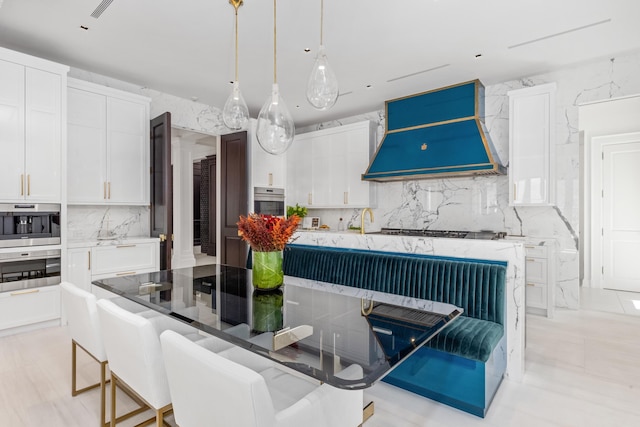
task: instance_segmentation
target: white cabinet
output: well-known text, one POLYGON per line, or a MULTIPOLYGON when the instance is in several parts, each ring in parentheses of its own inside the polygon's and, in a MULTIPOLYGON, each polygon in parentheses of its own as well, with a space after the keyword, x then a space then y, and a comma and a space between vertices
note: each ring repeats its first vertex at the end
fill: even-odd
POLYGON ((372 206, 376 204, 374 185, 361 179, 361 175, 367 168, 374 145, 374 132, 370 121, 352 124, 303 134, 296 137, 287 160, 287 205, 297 204, 313 208, 360 208, 372 206))
POLYGON ((67 272, 68 272, 65 280, 87 291, 91 291, 91 248, 70 248, 67 252, 67 272))
MULTIPOLYGON (((67 270, 66 280, 84 289, 92 292, 100 297, 104 297, 104 293, 98 288, 91 284, 92 281, 111 277, 117 277, 159 271, 159 242, 156 238, 151 241, 132 241, 119 244, 99 246, 75 247, 69 249, 66 262, 67 270)), ((107 293, 110 298, 114 296, 107 293)))
POLYGON ((157 270, 159 253, 157 244, 151 243, 146 243, 142 244, 126 244, 92 247, 92 262, 91 271, 93 279, 100 278, 117 276, 132 275, 157 270))
POLYGON ((62 174, 62 157, 64 134, 66 128, 63 124, 66 110, 66 104, 63 90, 66 85, 66 76, 68 67, 0 48, 0 148, 2 152, 0 159, 0 200, 10 201, 61 202, 62 174))
POLYGON ((554 268, 555 251, 551 240, 545 241, 537 241, 536 244, 525 243, 526 261, 525 281, 526 283, 526 308, 528 313, 539 314, 552 317, 554 305, 554 285, 555 281, 554 268))
POLYGON ((517 206, 553 205, 555 197, 553 175, 555 132, 554 124, 556 84, 552 83, 511 91, 509 93, 509 163, 510 205, 517 206))
POLYGON ((68 89, 68 200, 70 204, 102 204, 149 205, 149 99, 136 95, 69 78, 68 89))
MULTIPOLYGON (((273 155, 268 153, 261 148, 257 140, 255 130, 257 121, 251 119, 251 130, 249 134, 251 149, 251 179, 252 187, 264 187, 285 188, 286 183, 287 157, 289 152, 279 155, 273 155)), ((253 194, 253 189, 251 189, 250 194, 253 194)))
POLYGON ((287 152, 287 177, 285 195, 287 205, 293 206, 297 204, 304 206, 310 206, 312 202, 313 171, 314 165, 312 157, 312 138, 306 138, 296 137, 292 145, 287 152))
POLYGON ((5 335, 2 331, 7 329, 30 325, 59 319, 61 310, 60 297, 60 289, 59 285, 43 287, 17 291, 0 293, 0 336, 5 335))

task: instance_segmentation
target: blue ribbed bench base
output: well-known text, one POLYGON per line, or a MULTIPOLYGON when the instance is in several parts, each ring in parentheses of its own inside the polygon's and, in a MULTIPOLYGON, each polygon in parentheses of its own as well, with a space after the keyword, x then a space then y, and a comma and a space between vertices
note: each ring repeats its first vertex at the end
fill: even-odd
POLYGON ((504 371, 506 367, 506 354, 504 350, 504 338, 497 349, 485 363, 426 347, 422 347, 388 374, 382 381, 472 414, 484 418, 492 400, 502 380, 504 371))

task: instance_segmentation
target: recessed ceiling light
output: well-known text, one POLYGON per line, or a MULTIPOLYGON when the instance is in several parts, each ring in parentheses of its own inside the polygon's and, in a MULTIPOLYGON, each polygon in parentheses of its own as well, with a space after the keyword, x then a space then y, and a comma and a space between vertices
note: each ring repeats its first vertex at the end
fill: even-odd
POLYGON ((87 29, 88 31, 89 27, 82 25, 81 24, 80 28, 86 31, 87 29))

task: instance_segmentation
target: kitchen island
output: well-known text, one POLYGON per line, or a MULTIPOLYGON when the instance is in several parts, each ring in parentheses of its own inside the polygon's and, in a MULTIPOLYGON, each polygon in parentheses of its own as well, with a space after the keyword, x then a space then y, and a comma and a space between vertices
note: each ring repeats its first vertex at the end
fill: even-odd
POLYGON ((507 299, 506 304, 507 367, 505 376, 512 380, 521 381, 524 370, 524 344, 525 322, 524 288, 525 284, 525 251, 523 243, 519 241, 507 240, 458 239, 400 236, 394 236, 375 234, 362 234, 351 232, 317 232, 301 231, 294 234, 295 243, 303 245, 334 247, 441 256, 460 258, 499 261, 507 261, 506 288, 507 299))

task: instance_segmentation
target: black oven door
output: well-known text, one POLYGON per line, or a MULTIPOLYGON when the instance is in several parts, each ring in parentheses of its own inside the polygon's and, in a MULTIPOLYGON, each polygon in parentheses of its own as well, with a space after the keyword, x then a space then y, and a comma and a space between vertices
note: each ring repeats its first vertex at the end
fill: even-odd
POLYGON ((13 253, 0 253, 0 292, 19 290, 54 285, 60 283, 61 262, 61 250, 39 250, 35 251, 28 251, 13 253))

